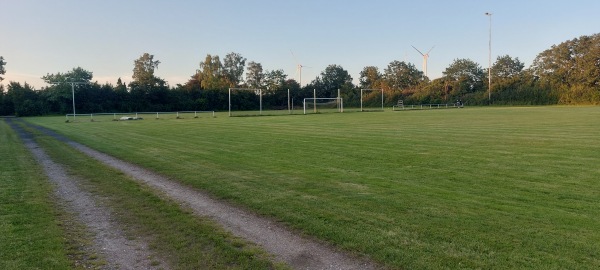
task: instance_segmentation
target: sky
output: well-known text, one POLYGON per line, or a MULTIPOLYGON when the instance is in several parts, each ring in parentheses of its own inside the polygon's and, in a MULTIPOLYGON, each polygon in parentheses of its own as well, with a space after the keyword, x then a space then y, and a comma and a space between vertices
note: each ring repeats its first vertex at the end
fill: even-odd
POLYGON ((230 52, 239 53, 249 61, 260 63, 265 71, 281 69, 291 78, 299 80, 297 65, 302 64, 302 85, 308 84, 331 64, 339 65, 348 71, 357 84, 360 71, 367 66, 377 66, 381 72, 394 60, 410 62, 421 71, 423 58, 412 46, 416 47, 424 53, 433 47, 429 54, 428 75, 432 79, 441 77, 445 69, 456 59, 466 58, 477 62, 484 68, 488 67, 490 19, 485 13, 491 13, 492 59, 504 55, 519 58, 528 68, 538 54, 567 40, 600 32, 600 1, 596 0, 423 0, 419 1, 387 0, 354 1, 350 0, 310 0, 296 1, 274 0, 163 0, 0 0, 0 55, 7 61, 4 85, 12 81, 29 84, 38 89, 48 85, 40 78, 47 74, 65 73, 79 66, 93 73, 93 82, 116 84, 118 77, 128 84, 132 79, 134 61, 145 53, 152 54, 160 63, 154 75, 164 79, 172 86, 185 83, 196 71, 207 54, 218 55, 222 59, 230 52))

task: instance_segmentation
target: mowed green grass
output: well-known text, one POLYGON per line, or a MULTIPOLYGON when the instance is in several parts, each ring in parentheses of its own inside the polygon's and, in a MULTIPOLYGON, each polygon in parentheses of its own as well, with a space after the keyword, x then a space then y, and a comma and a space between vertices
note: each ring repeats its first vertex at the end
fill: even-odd
POLYGON ((0 119, 0 269, 67 269, 72 265, 68 259, 69 251, 61 228, 60 221, 57 217, 58 213, 52 201, 52 189, 41 169, 18 137, 2 119, 0 119))
MULTIPOLYGON (((258 247, 233 236, 208 219, 195 217, 188 208, 182 208, 180 204, 166 198, 160 194, 156 194, 151 188, 139 184, 121 172, 117 171, 49 136, 31 128, 27 127, 35 136, 37 143, 56 162, 62 165, 65 169, 78 183, 80 187, 100 198, 101 205, 110 209, 111 215, 125 233, 128 239, 143 239, 154 253, 149 257, 151 265, 176 269, 287 269, 287 266, 272 262, 271 257, 258 247), (160 264, 163 259, 166 263, 160 264)), ((77 268, 96 268, 92 267, 75 267, 77 268)))
POLYGON ((137 163, 281 221, 302 232, 331 242, 344 249, 366 255, 391 268, 429 269, 436 268, 563 268, 600 268, 600 151, 600 107, 517 107, 513 108, 472 108, 422 111, 328 114, 261 117, 227 117, 221 114, 216 118, 194 119, 64 123, 64 117, 31 118, 27 120, 54 129, 78 141, 115 156, 137 163))

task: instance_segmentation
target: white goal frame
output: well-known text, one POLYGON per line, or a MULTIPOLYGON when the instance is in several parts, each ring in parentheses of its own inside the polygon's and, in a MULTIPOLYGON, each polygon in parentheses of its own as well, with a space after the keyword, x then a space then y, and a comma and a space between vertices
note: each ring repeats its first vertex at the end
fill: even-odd
POLYGON ((343 112, 343 98, 338 97, 336 98, 304 98, 303 101, 303 111, 305 115, 306 113, 306 101, 309 100, 313 100, 315 104, 315 114, 316 112, 316 101, 319 100, 337 100, 338 106, 338 112, 343 112))
POLYGON ((229 88, 228 93, 229 112, 229 117, 231 117, 232 116, 231 111, 231 105, 232 107, 231 100, 231 94, 232 90, 233 90, 254 91, 259 93, 259 114, 262 115, 262 89, 244 88, 229 88))
POLYGON ((384 93, 383 89, 361 89, 360 92, 360 111, 363 112, 363 91, 381 91, 381 110, 384 111, 384 93))

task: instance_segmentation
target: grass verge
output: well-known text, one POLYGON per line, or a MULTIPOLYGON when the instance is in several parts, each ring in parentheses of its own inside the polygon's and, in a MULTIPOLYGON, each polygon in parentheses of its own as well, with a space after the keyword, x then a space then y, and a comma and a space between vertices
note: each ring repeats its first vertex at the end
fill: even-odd
POLYGON ((67 269, 73 265, 69 259, 71 253, 69 246, 64 239, 65 235, 61 228, 67 220, 55 207, 52 198, 52 188, 42 170, 14 132, 4 121, 0 119, 0 269, 67 269))

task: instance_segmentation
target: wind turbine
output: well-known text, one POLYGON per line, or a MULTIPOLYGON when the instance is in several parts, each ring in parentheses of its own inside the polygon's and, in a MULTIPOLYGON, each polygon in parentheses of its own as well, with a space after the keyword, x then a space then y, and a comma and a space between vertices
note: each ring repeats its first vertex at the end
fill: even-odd
MULTIPOLYGON (((299 82, 300 87, 302 87, 302 68, 307 66, 304 66, 298 62, 298 61, 293 52, 290 50, 291 53, 297 65, 297 71, 296 71, 299 75, 299 79, 298 84, 299 82)), ((311 67, 306 67, 308 68, 310 68, 311 67)))
POLYGON ((411 45, 413 48, 423 56, 423 71, 425 76, 427 77, 427 62, 429 57, 429 53, 432 51, 435 46, 433 46, 428 52, 424 54, 419 50, 415 47, 411 45))

